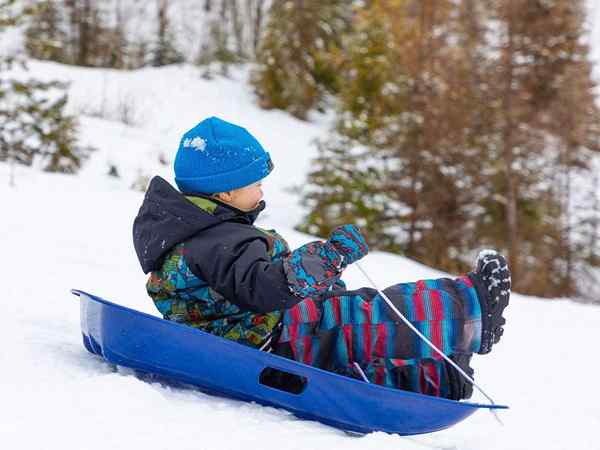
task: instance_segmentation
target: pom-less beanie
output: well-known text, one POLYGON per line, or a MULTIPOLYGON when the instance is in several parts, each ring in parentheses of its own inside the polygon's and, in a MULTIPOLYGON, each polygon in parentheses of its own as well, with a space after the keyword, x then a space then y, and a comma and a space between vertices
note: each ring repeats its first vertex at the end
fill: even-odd
POLYGON ((247 186, 264 178, 272 171, 273 165, 269 155, 260 144, 246 129, 215 117, 211 117, 204 120, 183 135, 177 153, 174 164, 175 180, 180 191, 184 193, 202 193, 209 194, 229 191, 247 186))

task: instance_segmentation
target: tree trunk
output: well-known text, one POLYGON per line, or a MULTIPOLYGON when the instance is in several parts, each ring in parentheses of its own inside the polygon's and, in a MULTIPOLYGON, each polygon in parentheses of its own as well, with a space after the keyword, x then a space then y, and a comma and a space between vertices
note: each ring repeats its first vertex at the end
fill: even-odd
POLYGON ((513 172, 514 153, 513 132, 513 106, 514 48, 513 23, 515 19, 512 0, 508 0, 507 9, 507 41, 504 53, 505 81, 502 105, 504 119, 503 140, 504 173, 506 185, 506 202, 505 206, 506 234, 508 245, 508 257, 511 268, 513 285, 518 285, 519 263, 519 233, 517 213, 517 181, 513 172))
POLYGON ((124 68, 124 63, 125 31, 124 21, 121 6, 121 0, 118 0, 115 5, 116 26, 114 39, 112 43, 111 42, 112 48, 111 50, 113 55, 114 60, 111 67, 124 68))
POLYGON ((91 5, 89 0, 83 0, 82 5, 79 9, 79 16, 78 14, 79 21, 78 25, 79 29, 79 41, 78 64, 84 66, 89 65, 89 60, 90 38, 91 40, 90 31, 91 5))
POLYGON ((256 55, 258 48, 262 31, 263 17, 263 12, 264 0, 256 0, 255 12, 254 17, 253 42, 254 55, 256 55))
POLYGON ((161 66, 165 64, 166 55, 165 54, 166 42, 167 20, 167 0, 158 0, 158 27, 157 46, 154 64, 156 66, 161 66))
POLYGON ((236 44, 236 51, 238 59, 242 59, 245 57, 244 46, 244 41, 243 30, 244 28, 237 0, 230 0, 231 21, 233 28, 236 44))

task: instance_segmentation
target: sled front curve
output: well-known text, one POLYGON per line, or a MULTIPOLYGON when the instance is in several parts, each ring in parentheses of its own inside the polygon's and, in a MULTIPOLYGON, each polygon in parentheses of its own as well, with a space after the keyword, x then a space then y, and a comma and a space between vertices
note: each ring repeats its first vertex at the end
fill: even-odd
POLYGON ((88 351, 101 356, 111 363, 155 374, 196 386, 207 392, 288 410, 302 418, 318 421, 344 430, 362 433, 377 431, 407 435, 426 433, 445 429, 461 421, 479 409, 507 409, 501 405, 486 405, 448 400, 385 387, 342 376, 275 355, 257 350, 195 329, 115 304, 79 290, 71 291, 80 298, 81 329, 84 345, 88 351), (265 368, 273 368, 305 378, 306 383, 301 393, 295 394, 261 384, 258 379, 265 368))

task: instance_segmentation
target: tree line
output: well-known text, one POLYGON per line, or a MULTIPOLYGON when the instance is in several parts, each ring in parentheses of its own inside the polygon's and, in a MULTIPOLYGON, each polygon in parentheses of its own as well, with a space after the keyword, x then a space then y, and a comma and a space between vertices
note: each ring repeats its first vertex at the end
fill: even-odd
POLYGON ((90 67, 102 67, 122 69, 134 69, 146 66, 157 66, 185 62, 203 65, 216 61, 225 64, 249 61, 254 58, 270 2, 263 0, 201 0, 197 1, 177 0, 108 0, 100 2, 91 0, 37 0, 38 13, 27 29, 27 49, 30 55, 36 58, 90 67))
POLYGON ((599 253, 598 167, 593 165, 600 150, 600 114, 594 95, 586 36, 584 2, 577 0, 372 0, 355 5, 349 22, 346 8, 336 8, 337 2, 285 2, 272 12, 289 20, 269 22, 265 36, 275 43, 261 49, 255 82, 262 104, 286 109, 302 118, 332 97, 337 114, 336 125, 328 138, 317 143, 319 148, 303 199, 310 212, 299 229, 326 236, 335 226, 352 220, 363 227, 373 248, 403 253, 426 264, 453 272, 469 270, 474 250, 488 245, 508 253, 516 291, 541 296, 580 295, 594 297, 599 253), (312 17, 331 17, 322 29, 312 17))
POLYGON ((309 212, 298 229, 324 236, 340 223, 353 222, 362 227, 372 248, 402 253, 421 262, 452 272, 468 271, 475 251, 487 245, 507 252, 518 292, 544 296, 594 296, 600 257, 600 210, 599 189, 600 113, 595 99, 586 36, 585 6, 582 0, 282 0, 158 0, 148 1, 126 0, 37 1, 35 17, 26 28, 26 47, 30 56, 69 64, 125 69, 185 62, 205 67, 207 75, 215 64, 225 73, 229 64, 250 63, 253 68, 251 81, 261 107, 284 109, 302 120, 319 111, 334 110, 337 118, 327 138, 316 142, 318 153, 301 196, 309 212))

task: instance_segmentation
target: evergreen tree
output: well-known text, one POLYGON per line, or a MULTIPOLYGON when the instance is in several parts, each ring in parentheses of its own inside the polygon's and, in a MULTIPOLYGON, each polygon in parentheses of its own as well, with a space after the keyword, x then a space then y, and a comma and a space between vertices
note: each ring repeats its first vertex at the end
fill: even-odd
POLYGON ((232 63, 238 62, 236 55, 231 46, 230 41, 230 30, 228 18, 231 12, 229 6, 231 5, 225 1, 220 2, 218 14, 210 20, 209 29, 209 46, 212 50, 210 57, 211 61, 217 61, 221 63, 221 71, 225 76, 228 71, 228 65, 232 63))
POLYGON ((202 2, 191 2, 176 0, 154 0, 150 2, 115 0, 104 2, 95 2, 91 0, 44 0, 30 1, 35 4, 35 17, 27 23, 26 47, 30 56, 41 59, 51 60, 66 64, 123 69, 132 69, 150 65, 157 66, 188 61, 207 66, 214 62, 221 63, 222 71, 226 72, 228 65, 253 59, 263 32, 266 11, 271 2, 264 0, 206 0, 202 2), (144 23, 143 28, 150 27, 156 29, 155 33, 145 34, 140 31, 139 21, 144 23), (175 25, 186 36, 185 41, 174 34, 175 25), (182 18, 178 13, 183 11, 187 14, 182 18))
POLYGON ((335 60, 335 48, 339 47, 340 38, 349 28, 352 0, 337 0, 326 2, 311 0, 289 1, 277 0, 272 3, 267 24, 257 55, 258 68, 253 75, 253 84, 262 107, 287 110, 298 118, 305 119, 309 110, 321 106, 326 90, 335 91, 337 71, 335 60))
MULTIPOLYGON (((554 137, 555 176, 552 185, 553 194, 559 201, 560 208, 555 216, 560 232, 555 259, 558 269, 552 283, 562 295, 568 296, 578 292, 588 292, 588 289, 582 289, 579 282, 588 272, 588 266, 599 266, 594 257, 598 252, 596 220, 600 213, 597 184, 594 180, 598 169, 594 162, 600 152, 600 112, 591 93, 595 89, 591 77, 591 66, 586 57, 588 50, 582 43, 581 33, 580 38, 573 41, 568 51, 562 48, 560 57, 569 59, 568 67, 561 73, 556 95, 543 120, 547 133, 554 137), (560 127, 553 126, 554 123, 561 123, 560 127)), ((572 14, 571 18, 575 23, 573 28, 581 30, 584 19, 582 15, 572 14)))
POLYGON ((38 3, 34 13, 35 19, 30 21, 25 34, 26 39, 25 46, 29 55, 37 59, 47 60, 51 60, 63 63, 69 62, 65 47, 66 40, 67 36, 63 27, 64 23, 64 19, 61 15, 61 10, 56 1, 50 0, 46 0, 38 3))
POLYGON ((467 206, 473 203, 471 191, 458 188, 469 181, 466 170, 473 170, 473 164, 466 164, 455 144, 462 136, 455 98, 456 71, 442 72, 439 67, 455 67, 460 60, 458 55, 450 51, 447 20, 452 6, 450 2, 413 2, 395 0, 372 2, 357 12, 352 34, 344 45, 347 50, 339 83, 340 110, 337 128, 331 143, 322 147, 309 181, 318 188, 306 191, 306 203, 312 210, 303 228, 324 235, 327 230, 325 214, 330 216, 362 191, 370 207, 368 216, 362 210, 354 209, 354 220, 361 223, 372 247, 402 252, 424 262, 449 269, 463 269, 465 263, 455 257, 467 247, 464 230, 469 219, 467 206), (355 163, 355 184, 345 183, 345 190, 339 193, 337 177, 330 169, 340 164, 337 159, 355 163), (357 146, 369 149, 359 159, 351 156, 357 146), (364 162, 369 160, 370 176, 363 176, 364 162), (340 141, 338 134, 349 138, 340 141), (330 147, 339 142, 334 152, 330 147))
POLYGON ((54 60, 61 63, 95 67, 104 67, 123 68, 128 66, 129 54, 129 46, 125 37, 124 20, 119 1, 116 3, 114 13, 108 10, 108 4, 99 4, 90 0, 71 0, 63 2, 45 0, 37 3, 32 11, 33 17, 28 22, 26 32, 26 48, 30 56, 40 59, 54 60))
POLYGON ((68 97, 63 92, 66 86, 57 82, 45 82, 33 81, 21 82, 13 80, 8 81, 1 79, 0 95, 6 108, 0 108, 0 122, 3 126, 3 131, 0 137, 0 161, 12 160, 25 165, 30 165, 38 158, 44 170, 52 172, 75 173, 89 150, 76 146, 76 122, 74 118, 65 114, 64 109, 68 97))
MULTIPOLYGON (((38 159, 44 170, 55 172, 75 173, 90 150, 76 145, 76 123, 74 118, 66 114, 64 108, 68 97, 64 94, 65 85, 58 82, 42 82, 34 80, 23 81, 14 79, 10 75, 9 70, 16 61, 16 57, 3 57, 0 61, 0 160, 15 164, 31 165, 38 159)), ((9 27, 17 25, 30 11, 17 9, 14 0, 5 0, 0 3, 0 33, 9 27)), ((11 184, 15 182, 11 176, 11 184)))
MULTIPOLYGON (((550 292, 565 291, 558 285, 565 285, 557 274, 555 263, 560 263, 565 249, 565 234, 560 232, 562 211, 559 196, 552 192, 547 182, 551 169, 563 164, 564 160, 554 158, 552 150, 552 136, 558 139, 559 147, 569 146, 572 157, 582 150, 569 144, 565 132, 555 132, 563 125, 556 114, 566 105, 557 103, 563 91, 570 89, 565 77, 570 73, 577 73, 584 78, 589 76, 581 66, 580 61, 585 58, 588 50, 581 44, 583 29, 583 5, 581 1, 560 0, 546 1, 500 0, 492 3, 491 15, 500 25, 500 46, 493 48, 499 56, 493 62, 493 69, 489 76, 494 81, 491 91, 493 96, 500 100, 494 109, 495 119, 489 132, 496 140, 489 148, 496 161, 502 161, 497 168, 497 183, 494 187, 502 201, 498 209, 497 223, 502 224, 502 233, 496 234, 498 241, 508 242, 509 259, 514 273, 513 286, 524 292, 546 295, 550 292)), ((590 101, 594 95, 589 88, 580 93, 590 101)), ((587 122, 583 116, 573 111, 577 121, 587 122)))
POLYGON ((325 236, 333 223, 358 222, 368 236, 370 247, 402 252, 425 263, 453 272, 468 270, 472 253, 479 247, 492 246, 508 252, 515 275, 514 284, 519 291, 539 295, 571 295, 578 287, 577 279, 588 272, 597 248, 598 194, 590 192, 583 201, 582 188, 573 184, 580 176, 591 178, 589 164, 600 140, 597 107, 595 103, 583 34, 583 11, 582 2, 513 0, 441 2, 437 1, 372 0, 358 9, 350 36, 343 43, 346 52, 340 66, 338 123, 329 140, 321 144, 303 199, 311 211, 301 229, 325 236), (575 213, 574 205, 587 205, 588 214, 575 213))
POLYGON ((388 199, 381 189, 382 180, 377 166, 378 161, 371 157, 367 148, 362 147, 355 141, 345 136, 337 134, 326 141, 317 141, 319 155, 313 162, 315 169, 309 174, 309 183, 313 188, 304 193, 303 204, 311 211, 303 224, 298 227, 301 231, 320 236, 328 236, 336 226, 348 223, 357 223, 372 243, 377 243, 380 248, 394 248, 395 238, 389 234, 388 223, 383 218, 387 212, 388 199))
POLYGON ((386 232, 390 224, 384 220, 385 206, 391 201, 387 196, 376 203, 372 200, 383 191, 378 160, 368 146, 373 142, 377 130, 384 128, 384 119, 389 116, 394 108, 401 108, 400 96, 405 96, 407 92, 386 94, 384 87, 391 75, 393 56, 388 55, 390 49, 387 45, 386 28, 382 18, 368 9, 358 13, 354 20, 354 30, 344 43, 348 52, 341 71, 345 76, 339 80, 340 115, 337 128, 327 141, 317 142, 319 156, 313 162, 314 169, 309 173, 308 186, 304 193, 304 205, 309 207, 310 212, 299 229, 313 234, 327 236, 335 226, 350 222, 358 222, 373 248, 388 248, 396 244, 392 236, 386 232))
POLYGON ((267 7, 271 2, 264 0, 224 0, 214 1, 206 0, 204 4, 204 21, 207 31, 203 37, 199 53, 193 61, 197 64, 205 67, 204 77, 210 77, 213 63, 218 63, 221 73, 226 75, 231 64, 250 61, 254 61, 263 30, 267 7))
POLYGON ((173 40, 172 32, 169 25, 168 12, 169 0, 158 0, 157 8, 158 18, 158 30, 152 64, 155 66, 160 66, 183 62, 184 58, 175 47, 173 40))

